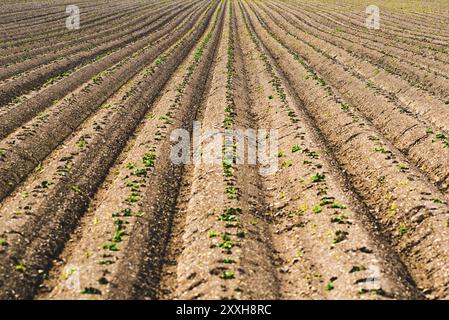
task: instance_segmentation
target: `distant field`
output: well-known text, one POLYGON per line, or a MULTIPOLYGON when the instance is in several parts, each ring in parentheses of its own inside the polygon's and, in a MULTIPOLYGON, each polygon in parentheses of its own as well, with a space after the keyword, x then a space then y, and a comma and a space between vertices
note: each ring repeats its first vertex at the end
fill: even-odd
MULTIPOLYGON (((449 1, 261 0, 178 0, 116 1, 51 1, 45 2, 1 1, 0 18, 0 299, 445 299, 449 298, 449 1), (215 128, 215 137, 231 130, 255 129, 263 138, 276 131, 277 150, 268 154, 278 170, 265 175, 266 163, 242 161, 236 151, 247 143, 232 139, 230 158, 221 158, 226 152, 220 143, 218 165, 191 161, 183 164, 174 162, 174 129, 194 135, 194 122, 201 124, 200 134, 215 128), (79 9, 79 29, 68 16, 77 12, 66 8, 74 3, 79 9)), ((196 154, 203 160, 207 150, 202 143, 196 154)))

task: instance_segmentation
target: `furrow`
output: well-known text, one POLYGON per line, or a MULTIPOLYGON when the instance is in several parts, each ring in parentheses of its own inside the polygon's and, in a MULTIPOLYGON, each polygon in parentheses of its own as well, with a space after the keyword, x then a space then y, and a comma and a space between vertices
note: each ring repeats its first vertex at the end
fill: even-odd
POLYGON ((2 181, 0 197, 2 199, 8 194, 66 137, 85 119, 100 106, 117 90, 146 65, 148 61, 153 61, 163 51, 173 45, 180 35, 185 34, 193 25, 196 21, 188 21, 187 24, 182 25, 167 37, 156 40, 147 51, 130 59, 124 63, 104 72, 100 76, 90 81, 81 89, 77 95, 72 94, 64 101, 51 110, 35 119, 25 129, 15 133, 2 142, 0 147, 3 151, 0 160, 0 172, 2 172, 2 181))
POLYGON ((37 284, 43 280, 42 271, 46 271, 51 264, 51 259, 59 254, 70 234, 77 224, 81 216, 118 155, 125 146, 129 135, 132 134, 149 109, 151 105, 177 66, 188 53, 192 45, 202 33, 213 11, 209 10, 204 19, 200 20, 200 26, 178 42, 167 55, 162 55, 163 64, 154 62, 154 66, 148 69, 139 86, 133 91, 131 96, 108 122, 100 134, 93 137, 89 143, 94 147, 71 163, 67 169, 62 179, 53 185, 49 184, 45 201, 33 210, 32 217, 20 227, 20 234, 16 238, 12 237, 7 252, 2 256, 0 264, 4 275, 1 279, 4 290, 1 294, 3 298, 29 298, 35 294, 37 284), (17 264, 27 265, 22 271, 17 272, 17 264))
POLYGON ((258 37, 272 57, 276 57, 276 63, 291 88, 293 94, 319 130, 340 166, 346 171, 348 178, 358 194, 372 211, 383 232, 388 235, 389 242, 406 264, 418 287, 429 297, 447 297, 447 284, 449 280, 449 274, 441 271, 440 267, 448 258, 448 251, 444 244, 449 235, 447 226, 448 212, 446 196, 427 183, 412 164, 408 163, 398 151, 388 144, 376 130, 354 111, 342 107, 343 100, 331 86, 322 84, 321 78, 313 70, 279 39, 268 33, 252 10, 247 11, 258 37), (345 145, 341 145, 348 137, 360 132, 358 136, 345 145))

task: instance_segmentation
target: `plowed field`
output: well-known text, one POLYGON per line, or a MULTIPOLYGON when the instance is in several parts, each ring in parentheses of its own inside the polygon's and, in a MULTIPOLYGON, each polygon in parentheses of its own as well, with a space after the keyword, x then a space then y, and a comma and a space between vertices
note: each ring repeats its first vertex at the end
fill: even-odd
MULTIPOLYGON (((80 29, 68 30, 65 24, 67 0, 44 2, 2 1, 0 15, 0 299, 449 299, 449 3, 445 1, 380 1, 380 29, 366 28, 366 7, 377 2, 345 0, 178 0, 76 1, 80 11, 80 29), (277 152, 268 156, 276 160, 278 170, 264 175, 262 163, 220 159, 217 164, 191 160, 180 164, 173 160, 173 133, 182 128, 189 135, 252 129, 260 133, 276 132, 277 152)), ((240 143, 233 141, 234 152, 240 143)))

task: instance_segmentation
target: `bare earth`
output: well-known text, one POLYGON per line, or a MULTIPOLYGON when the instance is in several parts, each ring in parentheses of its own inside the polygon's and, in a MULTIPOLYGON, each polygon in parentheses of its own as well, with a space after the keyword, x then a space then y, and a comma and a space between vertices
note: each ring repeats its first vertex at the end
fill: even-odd
POLYGON ((65 28, 67 0, 33 2, 2 1, 0 15, 0 299, 449 299, 449 3, 445 1, 382 1, 380 5, 380 30, 366 28, 366 9, 377 1, 331 0, 177 0, 77 1, 81 14, 79 31, 65 28), (182 128, 192 135, 194 122, 201 123, 201 131, 233 129, 277 130, 276 173, 265 175, 261 164, 231 162, 174 164, 171 157, 173 130, 182 128))

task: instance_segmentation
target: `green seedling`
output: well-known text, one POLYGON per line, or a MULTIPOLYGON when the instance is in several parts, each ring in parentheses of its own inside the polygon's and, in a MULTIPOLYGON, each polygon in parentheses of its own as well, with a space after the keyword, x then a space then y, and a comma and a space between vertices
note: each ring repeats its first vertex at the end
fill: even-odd
POLYGON ((147 170, 145 169, 135 169, 134 172, 135 175, 139 177, 143 177, 147 175, 147 170))
POLYGON ((123 241, 123 237, 127 235, 126 231, 125 230, 117 229, 115 232, 115 234, 111 241, 116 242, 121 242, 123 241))
POLYGON ((293 145, 291 150, 293 154, 294 153, 300 151, 302 149, 301 146, 298 145, 298 144, 294 144, 296 145, 293 145))
POLYGON ((322 207, 320 205, 318 205, 316 206, 311 210, 316 214, 318 214, 322 212, 322 207))
POLYGON ((145 167, 154 167, 155 163, 156 155, 154 153, 150 152, 145 154, 142 161, 145 167))
POLYGON ((316 79, 321 86, 326 86, 326 81, 323 79, 319 77, 316 79))
POLYGON ((20 260, 18 265, 15 266, 15 270, 19 272, 25 272, 27 269, 23 261, 20 260))
POLYGON ((325 197, 321 199, 320 202, 320 206, 324 206, 334 203, 333 198, 331 197, 325 197))
POLYGON ((71 267, 73 268, 70 268, 64 272, 62 273, 61 278, 64 280, 66 280, 73 275, 74 275, 77 270, 78 269, 71 267))
POLYGON ((119 251, 119 248, 116 243, 111 243, 113 244, 107 244, 103 246, 104 251, 105 250, 114 251, 119 251))
POLYGON ((405 235, 408 231, 408 230, 405 225, 401 225, 398 229, 398 234, 402 236, 403 235, 405 235))
POLYGON ((217 237, 219 234, 217 231, 211 231, 208 233, 208 237, 211 238, 217 237))
POLYGON ((436 133, 436 138, 440 140, 444 140, 448 139, 446 135, 442 133, 438 133, 437 135, 436 133))
POLYGON ((98 283, 101 285, 106 285, 110 282, 104 277, 102 277, 98 279, 98 283))
POLYGON ((388 217, 392 217, 396 215, 397 213, 397 205, 393 203, 387 211, 387 215, 388 217))
POLYGON ((101 74, 97 74, 99 75, 94 76, 92 79, 95 84, 97 84, 101 83, 102 79, 101 74))
POLYGON ((132 191, 139 191, 140 185, 139 183, 135 182, 127 182, 126 186, 132 189, 130 190, 132 191))
POLYGON ((242 212, 241 208, 237 208, 231 207, 226 209, 225 209, 223 213, 227 215, 232 215, 241 214, 242 212))
POLYGON ((127 169, 133 170, 136 166, 134 163, 131 162, 126 165, 127 169))
POLYGON ((314 159, 319 159, 320 157, 319 153, 318 153, 315 151, 308 151, 307 150, 306 155, 314 159))
POLYGON ((341 102, 341 109, 345 110, 349 110, 350 107, 349 104, 348 104, 345 102, 341 102))
POLYGON ((231 239, 231 237, 227 234, 223 234, 222 237, 223 241, 230 241, 231 239))
POLYGON ((76 145, 77 147, 81 149, 85 147, 87 143, 85 140, 81 140, 77 142, 76 145))
POLYGON ((222 262, 228 264, 232 264, 236 263, 235 260, 234 260, 230 258, 223 258, 222 262))
POLYGON ((233 248, 234 246, 234 244, 230 241, 224 241, 222 242, 218 245, 218 246, 223 249, 229 250, 233 248))
POLYGON ((237 219, 238 218, 234 215, 230 215, 222 214, 217 218, 221 221, 236 221, 237 219))
POLYGON ((72 184, 68 184, 69 187, 77 193, 81 193, 81 191, 76 185, 72 184))
POLYGON ((316 174, 311 177, 311 181, 314 183, 317 183, 325 181, 325 175, 323 174, 318 173, 316 174))
POLYGON ((136 192, 132 192, 130 196, 125 200, 128 204, 130 204, 134 203, 138 201, 138 194, 136 192))
POLYGON ((3 239, 0 238, 0 246, 7 246, 8 244, 7 240, 3 239))
POLYGON ((173 122, 169 116, 164 115, 160 117, 159 120, 163 121, 163 123, 169 125, 169 124, 173 124, 173 122))
POLYGON ((375 149, 374 147, 374 151, 379 152, 383 154, 386 154, 391 152, 384 147, 376 147, 375 149))
POLYGON ((334 202, 330 204, 329 207, 331 208, 342 209, 346 209, 346 206, 343 204, 336 202, 334 202))
POLYGON ((220 277, 225 280, 228 280, 236 278, 234 277, 234 273, 229 271, 224 271, 220 277))
POLYGON ((236 228, 241 227, 241 223, 237 221, 233 221, 229 222, 229 221, 225 223, 225 227, 230 228, 236 228))
POLYGON ((228 196, 228 198, 231 198, 238 193, 238 189, 233 187, 227 187, 225 190, 225 194, 229 195, 228 196))
POLYGON ((146 169, 142 169, 138 168, 134 170, 134 175, 138 176, 139 177, 146 176, 147 172, 146 169))
POLYGON ((334 289, 335 287, 333 282, 331 281, 327 283, 326 288, 325 286, 326 291, 330 291, 334 289))
POLYGON ((110 265, 114 263, 112 260, 101 260, 97 263, 99 263, 99 265, 104 265, 102 266, 106 265, 110 265))

